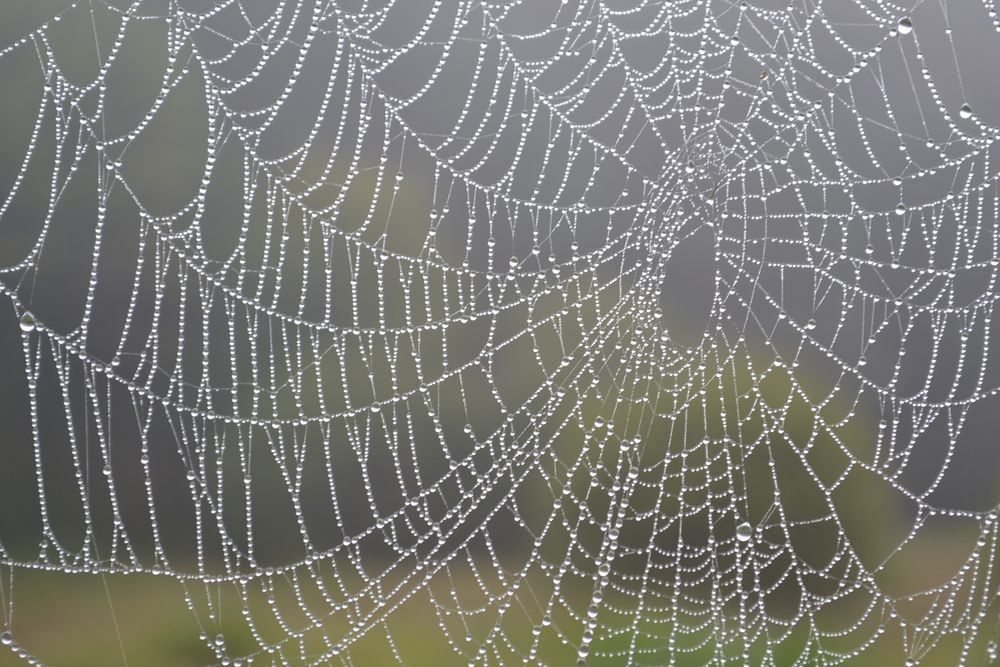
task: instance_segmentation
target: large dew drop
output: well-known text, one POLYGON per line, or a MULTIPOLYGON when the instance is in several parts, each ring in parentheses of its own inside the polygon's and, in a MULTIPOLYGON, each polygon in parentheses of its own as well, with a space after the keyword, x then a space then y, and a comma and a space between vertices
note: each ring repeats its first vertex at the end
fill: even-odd
POLYGON ((911 21, 907 16, 899 21, 898 26, 898 30, 899 34, 904 35, 910 34, 913 30, 913 26, 911 21))
POLYGON ((36 321, 33 315, 29 311, 25 311, 20 318, 19 325, 22 331, 27 332, 35 331, 36 326, 36 321))
POLYGON ((745 542, 749 541, 752 535, 752 526, 747 522, 742 522, 737 526, 736 533, 737 540, 741 542, 745 542))
POLYGON ((964 103, 961 107, 959 111, 959 116, 963 119, 967 119, 971 118, 973 113, 971 107, 968 103, 964 103))

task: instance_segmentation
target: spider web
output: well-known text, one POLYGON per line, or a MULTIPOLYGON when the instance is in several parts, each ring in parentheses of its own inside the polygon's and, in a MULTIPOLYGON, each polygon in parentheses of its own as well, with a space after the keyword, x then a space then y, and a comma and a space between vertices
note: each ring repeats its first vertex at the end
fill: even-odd
POLYGON ((8 377, 0 556, 6 645, 31 663, 46 650, 20 642, 11 583, 24 572, 168 577, 184 585, 182 596, 209 654, 219 664, 831 664, 873 656, 908 664, 983 664, 996 659, 998 462, 992 437, 999 376, 991 359, 1000 231, 995 146, 1000 110, 990 99, 1000 24, 990 3, 674 0, 131 2, 81 1, 7 8, 2 50, 6 195, 0 205, 0 290, 8 304, 0 347, 8 377))

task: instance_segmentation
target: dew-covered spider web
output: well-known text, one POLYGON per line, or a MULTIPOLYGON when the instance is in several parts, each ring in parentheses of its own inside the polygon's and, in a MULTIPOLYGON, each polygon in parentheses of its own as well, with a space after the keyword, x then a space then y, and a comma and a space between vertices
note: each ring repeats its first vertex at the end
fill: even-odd
POLYGON ((217 0, 9 0, 0 7, 0 420, 0 660, 79 665, 86 639, 53 629, 76 581, 99 581, 100 593, 74 624, 111 612, 115 650, 85 664, 125 664, 144 641, 130 622, 169 613, 188 658, 168 664, 277 665, 678 665, 991 664, 997 660, 1000 379, 994 326, 1000 270, 999 25, 995 0, 217 0))

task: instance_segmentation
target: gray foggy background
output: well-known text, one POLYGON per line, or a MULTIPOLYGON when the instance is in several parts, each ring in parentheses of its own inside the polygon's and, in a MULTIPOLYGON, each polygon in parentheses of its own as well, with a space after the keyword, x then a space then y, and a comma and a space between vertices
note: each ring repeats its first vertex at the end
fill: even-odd
MULTIPOLYGON (((660 327, 684 366, 708 359, 711 342, 739 347, 742 381, 778 359, 799 361, 793 375, 817 404, 788 404, 785 430, 797 445, 813 441, 814 410, 835 422, 854 455, 864 459, 879 447, 913 447, 899 468, 899 484, 936 506, 974 515, 1000 506, 1000 449, 996 445, 998 372, 991 357, 998 232, 993 139, 1000 122, 1000 91, 995 84, 1000 41, 983 6, 972 2, 912 5, 913 35, 886 37, 896 18, 881 24, 852 3, 825 1, 822 21, 808 24, 804 3, 793 3, 789 20, 827 70, 843 74, 852 58, 825 26, 861 52, 882 46, 852 83, 839 86, 831 105, 826 72, 788 55, 790 44, 766 21, 741 18, 738 2, 685 3, 670 44, 660 29, 611 53, 594 27, 573 24, 558 0, 520 3, 500 21, 505 35, 528 35, 555 23, 580 32, 569 48, 552 38, 509 38, 507 47, 535 78, 527 88, 489 40, 473 86, 482 20, 476 8, 451 52, 441 50, 456 22, 457 2, 445 1, 428 24, 432 1, 404 0, 376 27, 356 17, 357 54, 373 74, 365 86, 350 59, 337 58, 338 22, 357 16, 365 3, 344 1, 309 44, 309 12, 262 0, 217 13, 178 48, 175 33, 188 17, 210 14, 211 2, 142 2, 118 43, 124 2, 78 3, 18 0, 0 7, 0 50, 35 35, 0 57, 0 200, 0 375, 0 574, 24 576, 16 636, 43 659, 63 644, 103 662, 119 638, 146 637, 159 625, 164 649, 140 639, 128 647, 168 664, 208 664, 214 632, 193 624, 180 589, 151 574, 116 575, 107 596, 94 575, 20 573, 30 563, 72 569, 102 561, 126 531, 135 557, 120 555, 114 571, 161 567, 195 577, 225 570, 218 533, 199 532, 186 472, 193 467, 207 480, 243 478, 237 442, 269 443, 262 425, 205 424, 176 406, 268 420, 336 413, 380 402, 415 419, 402 441, 429 480, 444 477, 485 436, 501 428, 550 438, 553 426, 532 421, 531 397, 563 355, 557 337, 500 351, 491 378, 510 407, 529 406, 508 423, 486 382, 437 392, 431 419, 413 363, 399 362, 404 401, 393 403, 388 362, 374 362, 373 382, 356 352, 361 331, 404 326, 403 270, 379 274, 382 257, 423 259, 455 271, 429 270, 431 288, 413 290, 431 320, 456 316, 462 273, 481 288, 516 262, 525 294, 551 266, 620 284, 626 345, 660 327), (325 383, 290 389, 296 347, 208 291, 204 277, 294 321, 319 322, 355 335, 346 362, 329 353, 314 360, 325 383), (653 127, 627 116, 634 84, 615 63, 588 85, 585 102, 573 104, 580 73, 623 58, 635 72, 649 72, 667 56, 673 84, 649 96, 665 110, 653 127), (741 47, 706 57, 707 97, 696 99, 696 55, 706 15, 719 35, 739 33, 741 47), (249 84, 225 94, 226 114, 206 105, 206 68, 218 87, 255 69, 276 34, 289 37, 249 84), (106 632, 106 643, 77 632, 90 613, 106 614, 106 598, 119 599, 116 618, 149 615, 148 623, 106 632), (827 290, 837 279, 881 297, 878 305, 844 307, 839 287, 817 303, 814 268, 822 265, 827 290), (247 341, 254 335, 287 377, 260 394, 247 341), (462 178, 550 207, 536 218, 465 188, 462 178), (956 404, 936 413, 880 400, 858 377, 892 387, 892 396, 956 404), (140 455, 146 441, 162 552, 157 554, 140 455), (825 105, 809 122, 834 129, 836 145, 778 112, 809 113, 813 101, 825 105), (629 161, 582 150, 569 121, 629 161), (804 228, 822 240, 812 258, 773 239, 799 238, 804 228), (27 354, 37 368, 38 452, 34 448, 27 354), (148 425, 128 393, 129 382, 168 402, 147 404, 148 425), (264 260, 270 232, 284 235, 281 269, 264 260), (724 131, 691 134, 690 127, 718 110, 724 131), (719 99, 727 67, 736 88, 769 92, 719 99), (64 561, 43 536, 46 522, 65 549, 86 556, 64 561), (898 299, 900 315, 878 332, 867 327, 898 299), (54 623, 67 642, 46 637, 46 611, 66 605, 54 623), (810 335, 831 347, 836 360, 800 343, 811 319, 810 335), (415 38, 423 45, 391 63, 385 54, 415 38), (18 325, 25 308, 41 323, 27 336, 18 325), (263 112, 284 94, 294 71, 295 83, 272 120, 263 112), (934 238, 914 234, 899 248, 905 229, 933 227, 934 238), (327 211, 322 224, 304 220, 302 208, 327 211), (236 35, 250 45, 222 63, 236 35), (744 127, 750 99, 769 99, 744 127), (921 81, 920 64, 929 68, 937 100, 921 81), (455 303, 429 303, 447 285, 455 303), (201 277, 182 265, 180 254, 203 267, 201 277), (844 183, 837 157, 858 176, 844 183), (197 391, 205 376, 213 389, 210 400, 197 391), (351 257, 348 238, 370 249, 351 257), (90 540, 82 517, 85 504, 93 520, 90 540), (435 75, 428 94, 405 103, 435 75), (975 111, 971 121, 958 117, 964 102, 975 111), (247 172, 247 144, 260 171, 247 172), (842 369, 864 360, 859 375, 842 369), (983 156, 948 164, 974 150, 983 156), (159 606, 178 612, 157 620, 159 606)), ((297 519, 304 519, 315 551, 334 549, 406 500, 387 447, 394 430, 376 425, 360 436, 373 447, 363 465, 350 447, 348 420, 334 419, 328 429, 285 427, 284 437, 340 461, 331 495, 321 458, 307 459, 298 511, 276 461, 253 459, 253 569, 297 562, 308 554, 297 519)), ((877 563, 901 543, 916 519, 915 503, 873 475, 851 477, 836 507, 858 549, 877 563)), ((885 590, 907 593, 948 580, 977 547, 979 520, 958 516, 929 523, 917 557, 886 574, 885 590)), ((429 333, 415 356, 432 377, 489 346, 488 322, 474 320, 429 333)), ((644 461, 666 460, 730 425, 733 415, 705 414, 710 426, 677 434, 655 418, 636 427, 616 420, 617 438, 645 435, 644 461)), ((472 544, 473 557, 486 559, 496 545, 515 572, 532 539, 512 512, 489 518, 491 541, 472 544)), ((633 380, 607 372, 580 401, 589 418, 611 419, 608 396, 631 395, 633 380)), ((553 513, 553 490, 532 476, 517 504, 531 520, 553 513)), ((459 503, 467 490, 459 480, 412 514, 421 527, 459 503)), ((653 14, 610 1, 600 20, 636 32, 653 14)), ((823 505, 808 477, 789 469, 787 493, 800 508, 823 505)), ((543 302, 498 320, 508 336, 551 305, 543 302)), ((561 434, 553 458, 569 460, 585 443, 583 431, 561 434)), ((241 518, 250 503, 241 492, 223 491, 222 514, 241 518)), ((364 556, 379 564, 392 554, 392 545, 372 535, 364 556)), ((763 382, 759 399, 777 408, 789 391, 763 382)), ((786 12, 787 2, 761 0, 746 15, 786 12)), ((242 547, 252 532, 237 519, 226 527, 242 547)), ((750 519, 764 520, 772 491, 762 491, 750 519)), ((873 648, 872 664, 893 664, 900 654, 873 648)), ((471 474, 502 454, 489 449, 468 467, 471 474)), ((610 313, 614 304, 597 300, 587 317, 610 313)), ((684 538, 702 545, 709 531, 703 525, 684 538)), ((995 620, 975 646, 982 661, 995 620)), ((429 650, 416 664, 454 654, 429 650)), ((945 652, 921 664, 954 664, 945 652)), ((798 547, 821 551, 819 534, 798 547)), ((643 526, 622 529, 639 543, 643 526)), ((233 651, 257 649, 245 636, 233 651)), ((770 484, 766 468, 746 467, 770 484)), ((597 529, 580 543, 600 544, 597 529)))

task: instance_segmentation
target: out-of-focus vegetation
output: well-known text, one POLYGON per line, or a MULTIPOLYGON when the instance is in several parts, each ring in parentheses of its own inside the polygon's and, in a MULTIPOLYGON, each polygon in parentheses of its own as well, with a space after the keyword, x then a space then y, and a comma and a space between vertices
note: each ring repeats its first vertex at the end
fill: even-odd
MULTIPOLYGON (((218 663, 208 646, 215 634, 198 637, 203 629, 183 603, 184 587, 170 578, 148 575, 108 576, 18 572, 15 608, 18 641, 32 650, 33 656, 51 666, 131 665, 145 667, 191 667, 218 663)), ((377 628, 350 647, 349 664, 378 666, 397 664, 386 638, 386 628, 408 666, 463 666, 469 662, 449 648, 438 625, 439 610, 426 592, 415 596, 394 613, 386 625, 377 628)), ((865 652, 844 664, 860 667, 903 665, 906 659, 900 630, 892 627, 865 652)), ((228 607, 216 627, 222 627, 228 648, 234 655, 256 649, 236 608, 228 607)), ((801 653, 807 635, 795 632, 790 640, 775 647, 770 657, 774 665, 815 664, 801 653)), ((925 667, 951 667, 957 664, 961 644, 958 637, 948 637, 918 662, 925 667)), ((541 641, 537 664, 575 665, 575 650, 555 644, 551 637, 541 641)), ((681 641, 674 656, 679 667, 711 664, 714 646, 711 642, 699 650, 681 641)), ((671 655, 663 642, 639 642, 642 658, 637 664, 667 664, 671 655)), ((454 568, 448 586, 454 586, 460 596, 479 590, 468 569, 454 568)), ((987 627, 966 663, 973 667, 989 665, 985 646, 992 636, 987 627)), ((530 626, 505 628, 511 643, 524 647, 531 643, 530 626)), ((600 649, 619 653, 629 646, 629 638, 622 634, 617 640, 601 642, 600 649)), ((14 667, 24 663, 5 648, 0 651, 0 667, 14 667)), ((606 667, 624 664, 623 658, 603 659, 595 654, 587 664, 606 667)), ((764 657, 761 645, 752 650, 750 664, 760 664, 764 657)), ((277 659, 263 654, 253 664, 281 664, 277 659)), ((987 616, 995 618, 1000 611, 1000 603, 994 603, 987 616)), ((518 656, 505 654, 506 664, 520 664, 518 656)), ((437 605, 448 605, 437 585, 437 605)), ((265 634, 279 629, 265 622, 261 629, 265 634)), ((844 615, 845 627, 854 619, 844 615)), ((341 664, 336 657, 328 664, 341 664)))

